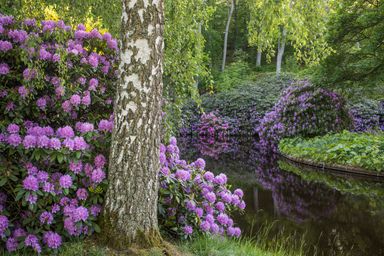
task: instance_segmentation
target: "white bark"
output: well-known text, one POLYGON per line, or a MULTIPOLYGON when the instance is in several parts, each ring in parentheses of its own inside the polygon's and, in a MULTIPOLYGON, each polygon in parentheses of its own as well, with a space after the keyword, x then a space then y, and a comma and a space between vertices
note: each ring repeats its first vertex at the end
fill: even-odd
POLYGON ((130 243, 142 242, 150 243, 153 237, 161 238, 158 231, 157 210, 159 155, 161 120, 163 53, 164 46, 163 39, 163 1, 133 0, 123 0, 122 27, 122 33, 120 55, 120 81, 117 87, 114 108, 114 128, 112 136, 108 178, 109 184, 105 199, 103 225, 103 232, 108 239, 111 246, 119 248, 128 247, 130 243))
POLYGON ((256 67, 260 67, 261 65, 261 57, 262 53, 261 49, 258 49, 257 54, 256 63, 256 67))
POLYGON ((281 35, 278 41, 278 50, 276 64, 276 75, 278 79, 280 76, 281 70, 281 66, 284 52, 285 48, 287 32, 285 27, 284 26, 281 30, 281 35))
POLYGON ((223 58, 222 63, 221 71, 224 71, 225 69, 226 62, 227 48, 228 35, 230 26, 231 18, 234 10, 235 4, 235 0, 231 0, 231 5, 230 7, 227 21, 226 26, 224 38, 224 39, 223 58))

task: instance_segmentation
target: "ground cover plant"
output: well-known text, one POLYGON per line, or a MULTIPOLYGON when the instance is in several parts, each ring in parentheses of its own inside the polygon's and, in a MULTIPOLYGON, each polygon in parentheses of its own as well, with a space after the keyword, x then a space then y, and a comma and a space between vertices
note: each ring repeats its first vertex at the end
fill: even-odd
POLYGON ((369 133, 355 133, 344 131, 342 133, 330 134, 320 137, 306 139, 302 138, 284 139, 279 144, 279 148, 280 152, 301 159, 308 159, 318 163, 335 164, 358 167, 372 171, 380 172, 384 171, 384 135, 381 131, 375 134, 369 133))

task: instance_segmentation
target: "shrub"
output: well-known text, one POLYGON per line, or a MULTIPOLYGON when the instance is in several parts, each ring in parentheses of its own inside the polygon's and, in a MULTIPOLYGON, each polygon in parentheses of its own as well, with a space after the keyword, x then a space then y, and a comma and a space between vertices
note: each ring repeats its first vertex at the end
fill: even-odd
POLYGON ((351 128, 352 124, 351 117, 345 103, 344 99, 336 93, 328 90, 316 88, 310 85, 308 81, 303 80, 285 90, 279 100, 270 112, 267 113, 262 120, 260 126, 257 130, 262 144, 265 145, 275 145, 281 138, 297 136, 308 137, 312 137, 318 135, 323 135, 330 132, 335 132, 351 128))
POLYGON ((354 131, 359 132, 378 129, 384 130, 384 102, 377 101, 368 99, 363 100, 354 104, 350 107, 354 125, 354 131))
POLYGON ((375 134, 365 133, 353 133, 345 131, 341 133, 326 135, 322 137, 317 137, 310 139, 304 139, 300 138, 292 139, 284 139, 279 144, 279 150, 285 154, 304 159, 308 159, 320 163, 337 164, 364 168, 368 170, 377 171, 384 171, 384 134, 382 133, 375 134))
POLYGON ((220 116, 217 112, 211 112, 206 114, 202 114, 198 123, 197 123, 195 132, 197 133, 199 137, 204 138, 223 140, 230 135, 236 134, 238 131, 238 125, 236 121, 232 119, 220 116))
MULTIPOLYGON (((213 95, 203 95, 201 106, 206 112, 217 111, 220 115, 228 117, 228 118, 237 119, 239 126, 238 134, 243 135, 251 135, 255 134, 255 130, 264 114, 272 108, 276 102, 283 89, 289 86, 293 80, 292 76, 288 74, 284 74, 277 80, 274 72, 273 74, 260 75, 256 81, 244 82, 242 84, 231 90, 217 93, 213 95)), ((183 127, 190 127, 198 121, 199 117, 198 108, 195 103, 190 102, 183 107, 183 127)))
POLYGON ((108 149, 112 127, 111 115, 113 91, 112 86, 115 79, 117 42, 107 33, 102 35, 95 29, 87 33, 83 25, 79 25, 75 31, 61 21, 43 21, 37 25, 35 20, 27 19, 21 22, 14 21, 13 17, 0 15, 0 110, 2 117, 0 124, 0 236, 4 243, 0 245, 10 251, 22 248, 40 253, 43 245, 49 250, 56 250, 65 239, 87 236, 100 228, 95 223, 103 202, 102 193, 106 187, 105 175, 108 149))
POLYGON ((234 210, 245 209, 245 203, 242 199, 243 195, 243 190, 237 189, 231 192, 227 183, 227 178, 225 174, 220 174, 216 176, 212 173, 205 170, 205 160, 199 159, 189 164, 185 161, 179 159, 179 150, 177 146, 175 138, 171 138, 169 146, 162 145, 160 151, 160 161, 162 165, 160 172, 159 215, 159 219, 161 227, 170 234, 179 237, 189 237, 204 233, 213 234, 219 234, 231 236, 239 236, 241 232, 239 228, 233 226, 233 221, 228 214, 234 210))
POLYGON ((224 71, 219 74, 216 83, 215 87, 215 91, 221 92, 230 90, 239 85, 248 79, 250 79, 251 68, 247 62, 240 60, 238 60, 228 65, 224 71))

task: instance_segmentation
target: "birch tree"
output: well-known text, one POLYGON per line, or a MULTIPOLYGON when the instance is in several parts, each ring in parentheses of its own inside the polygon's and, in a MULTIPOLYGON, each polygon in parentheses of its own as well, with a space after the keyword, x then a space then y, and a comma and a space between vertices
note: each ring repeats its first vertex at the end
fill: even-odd
POLYGON ((268 60, 270 61, 272 56, 276 54, 275 48, 277 43, 276 68, 276 74, 279 78, 286 44, 289 43, 294 49, 294 53, 297 61, 307 64, 312 64, 317 63, 331 52, 325 40, 326 25, 327 19, 327 1, 321 0, 295 1, 293 0, 248 0, 250 12, 250 20, 248 24, 249 38, 249 45, 256 46, 259 52, 265 52, 268 60))
POLYGON ((162 92, 163 52, 163 0, 148 1, 144 0, 123 0, 121 33, 122 31, 120 58, 120 81, 117 88, 114 110, 114 126, 110 156, 109 173, 108 177, 109 187, 106 193, 103 224, 103 233, 113 247, 124 248, 133 243, 138 243, 152 246, 155 243, 161 241, 158 229, 157 211, 158 182, 160 134, 162 92))
POLYGON ((230 7, 228 13, 228 17, 227 21, 226 26, 224 37, 224 38, 223 57, 221 71, 224 71, 225 69, 226 62, 227 48, 228 37, 230 25, 231 19, 234 11, 235 5, 235 0, 230 0, 230 7))

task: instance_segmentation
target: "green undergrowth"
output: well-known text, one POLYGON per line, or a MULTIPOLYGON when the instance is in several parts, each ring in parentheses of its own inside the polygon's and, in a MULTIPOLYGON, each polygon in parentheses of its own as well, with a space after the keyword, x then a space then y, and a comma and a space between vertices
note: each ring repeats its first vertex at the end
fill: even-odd
POLYGON ((384 132, 370 133, 355 133, 344 131, 344 132, 306 139, 302 138, 284 139, 279 143, 279 149, 282 153, 296 158, 310 160, 318 163, 333 164, 363 168, 370 171, 383 172, 384 170, 384 132))

